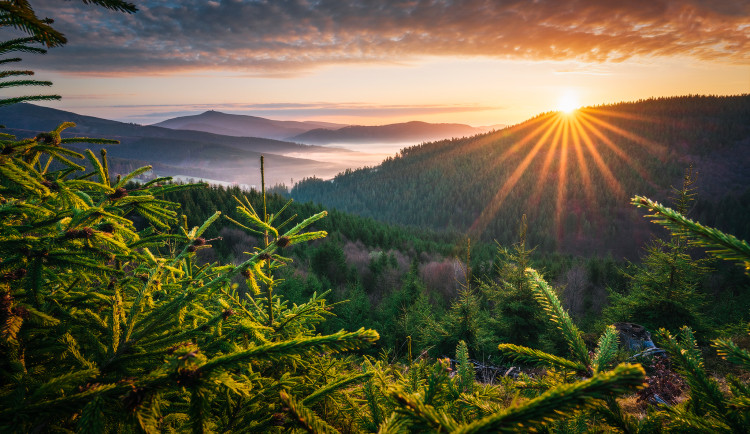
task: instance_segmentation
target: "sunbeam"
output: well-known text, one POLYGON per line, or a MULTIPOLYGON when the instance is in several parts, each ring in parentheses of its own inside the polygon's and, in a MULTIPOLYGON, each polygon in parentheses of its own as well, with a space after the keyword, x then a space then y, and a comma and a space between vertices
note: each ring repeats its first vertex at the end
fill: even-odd
POLYGON ((600 173, 604 178, 611 191, 615 194, 618 199, 622 199, 624 195, 624 190, 604 161, 592 140, 578 118, 574 120, 576 129, 580 134, 582 140, 598 168, 600 173))
MULTIPOLYGON (((470 233, 481 233, 496 214, 503 202, 525 171, 554 129, 554 125, 546 130, 546 131, 502 186, 472 225, 470 229, 470 233)), ((543 127, 556 119, 551 117, 551 119, 542 126, 543 127)), ((531 133, 535 136, 541 127, 531 133)), ((560 119, 557 118, 555 124, 559 126, 560 119)))
POLYGON ((645 116, 628 113, 623 113, 604 109, 598 108, 587 108, 585 109, 581 109, 581 112, 585 113, 589 113, 597 115, 608 116, 637 121, 642 122, 656 122, 656 120, 649 118, 645 116))
POLYGON ((572 135, 573 144, 577 159, 578 169, 581 175, 586 199, 595 209, 596 207, 596 199, 593 190, 590 172, 582 150, 581 141, 578 125, 575 121, 575 116, 572 116, 567 119, 572 135))
POLYGON ((640 175, 642 179, 646 180, 649 184, 654 185, 647 172, 618 146, 613 141, 608 138, 592 124, 584 118, 580 117, 577 119, 581 124, 600 140, 613 152, 630 166, 634 170, 640 175))
MULTIPOLYGON (((547 127, 556 117, 554 113, 548 113, 537 117, 517 127, 509 128, 498 132, 502 135, 519 134, 536 126, 537 126, 533 131, 527 134, 520 140, 503 153, 502 159, 514 152, 520 147, 526 144, 547 127)), ((471 142, 467 145, 455 149, 452 154, 464 154, 484 147, 489 145, 497 140, 498 136, 494 134, 486 134, 471 142)))
POLYGON ((557 148, 560 142, 562 131, 558 121, 555 130, 555 136, 553 137, 551 146, 547 151, 547 155, 543 163, 542 169, 540 171, 537 176, 537 181, 535 185, 534 190, 529 201, 529 209, 535 209, 538 205, 541 198, 541 194, 548 176, 550 166, 556 153, 557 148))
POLYGON ((633 133, 627 131, 623 129, 596 118, 589 113, 585 112, 580 112, 581 116, 598 125, 643 146, 655 156, 663 157, 667 149, 662 145, 633 133))
POLYGON ((551 113, 550 115, 543 117, 547 119, 545 122, 533 131, 525 136, 522 140, 512 146, 501 155, 498 159, 498 161, 502 161, 509 156, 520 149, 523 146, 531 141, 535 137, 547 128, 548 130, 552 127, 549 125, 555 122, 559 122, 559 116, 555 116, 551 113))
MULTIPOLYGON (((554 197, 554 231, 558 242, 566 237, 566 233, 581 225, 583 221, 578 218, 577 224, 571 219, 579 217, 576 210, 580 209, 584 200, 586 210, 597 210, 611 200, 621 201, 628 194, 620 181, 615 175, 618 166, 628 167, 642 179, 652 185, 652 181, 644 169, 619 145, 615 143, 616 137, 621 137, 640 146, 647 153, 661 160, 665 157, 666 147, 646 138, 599 118, 597 109, 575 109, 570 113, 556 112, 540 117, 518 141, 510 143, 491 163, 492 168, 520 159, 510 173, 470 227, 470 233, 481 234, 486 230, 509 197, 526 201, 522 206, 533 220, 537 217, 545 218, 539 207, 546 190, 554 197), (514 191, 521 182, 522 177, 529 171, 534 171, 532 186, 526 186, 530 193, 514 191), (536 158, 546 153, 540 160, 536 158)), ((621 115, 626 120, 641 120, 638 115, 621 115)), ((604 217, 596 212, 585 219, 604 217)), ((506 134, 519 134, 511 129, 506 134)))
POLYGON ((557 195, 555 213, 555 224, 557 239, 560 240, 563 236, 562 218, 564 205, 567 193, 567 180, 566 176, 567 168, 568 144, 569 123, 564 123, 563 128, 560 161, 558 175, 557 195))

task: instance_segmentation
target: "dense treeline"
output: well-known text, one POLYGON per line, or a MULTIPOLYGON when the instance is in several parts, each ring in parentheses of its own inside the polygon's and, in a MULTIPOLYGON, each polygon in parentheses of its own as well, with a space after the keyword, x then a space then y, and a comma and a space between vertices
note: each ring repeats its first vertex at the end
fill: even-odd
MULTIPOLYGON (((661 294, 670 287, 663 282, 637 283, 651 266, 662 274, 676 253, 674 245, 655 239, 643 244, 640 258, 630 263, 610 257, 580 257, 556 254, 543 254, 526 237, 533 227, 524 222, 523 241, 519 248, 519 221, 513 225, 515 242, 505 245, 470 241, 463 236, 389 224, 335 210, 327 218, 313 224, 312 228, 329 233, 326 239, 283 249, 293 261, 282 273, 284 280, 278 288, 292 301, 301 303, 314 293, 332 290, 326 298, 333 303, 335 316, 323 328, 329 331, 367 326, 379 330, 381 339, 373 351, 385 350, 397 359, 407 354, 407 336, 411 336, 414 352, 428 351, 432 355, 449 355, 459 340, 469 342, 473 357, 497 359, 492 346, 498 341, 545 346, 553 352, 561 343, 553 334, 548 334, 530 293, 522 288, 523 275, 512 276, 530 266, 543 271, 546 278, 560 286, 563 304, 583 330, 590 333, 599 333, 608 322, 627 321, 641 323, 653 331, 663 326, 676 330, 679 326, 689 324, 706 339, 722 329, 730 330, 747 320, 750 301, 747 278, 735 267, 702 259, 700 252, 682 250, 675 266, 681 279, 671 285, 682 295, 666 293, 675 300, 662 311, 650 293, 661 294), (463 321, 471 324, 472 336, 450 329, 460 308, 474 317, 463 321)), ((212 240, 212 249, 201 250, 199 257, 202 262, 216 261, 241 263, 252 249, 262 244, 263 238, 233 225, 229 219, 238 219, 236 198, 245 198, 257 209, 262 208, 262 195, 257 191, 243 191, 238 188, 206 187, 172 192, 166 197, 182 205, 190 225, 197 225, 216 210, 222 211, 224 218, 205 233, 212 240)), ((323 210, 318 205, 291 203, 279 217, 282 221, 295 215, 313 215, 323 210)), ((268 209, 281 209, 288 199, 278 195, 268 195, 268 209)), ((695 174, 690 172, 690 196, 683 208, 695 209, 695 174)))
MULTIPOLYGON (((331 210, 327 219, 315 223, 316 228, 349 240, 357 240, 367 245, 387 250, 394 249, 411 252, 427 251, 449 256, 456 255, 456 242, 461 238, 459 234, 442 231, 409 228, 379 222, 371 218, 365 218, 349 213, 331 210)), ((263 197, 258 190, 242 190, 237 187, 206 186, 205 188, 187 190, 169 194, 168 199, 181 204, 184 210, 190 210, 187 215, 189 224, 197 224, 213 214, 216 210, 220 210, 227 215, 236 217, 237 198, 246 198, 254 206, 261 206, 263 197)), ((301 203, 294 201, 280 216, 285 219, 295 215, 311 215, 324 210, 322 206, 311 203, 301 203)), ((277 194, 268 194, 267 199, 268 206, 279 210, 289 199, 277 194)), ((220 247, 217 250, 222 259, 228 259, 226 248, 220 247)), ((208 235, 219 236, 220 229, 212 228, 208 235)))
POLYGON ((670 186, 678 184, 683 170, 692 162, 701 173, 697 184, 702 195, 697 216, 708 223, 745 237, 749 235, 746 216, 750 213, 750 171, 750 154, 747 150, 750 136, 750 95, 727 97, 696 96, 654 99, 579 110, 574 116, 546 113, 519 125, 495 132, 468 138, 426 143, 402 150, 400 154, 376 167, 347 171, 328 181, 313 178, 301 181, 291 191, 291 197, 390 222, 439 229, 449 229, 505 244, 513 241, 515 223, 526 213, 530 223, 529 240, 543 251, 557 251, 591 255, 604 252, 634 258, 651 230, 634 211, 626 206, 627 198, 635 194, 647 194, 663 201, 671 195, 670 186))

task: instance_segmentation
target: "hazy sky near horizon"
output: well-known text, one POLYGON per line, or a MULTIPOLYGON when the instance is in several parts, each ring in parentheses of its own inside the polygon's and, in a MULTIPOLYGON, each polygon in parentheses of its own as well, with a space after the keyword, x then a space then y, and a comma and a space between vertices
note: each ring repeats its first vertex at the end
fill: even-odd
POLYGON ((24 54, 24 65, 36 69, 38 79, 50 79, 63 100, 44 105, 90 115, 131 122, 154 123, 170 117, 201 112, 208 109, 280 119, 317 120, 357 124, 378 124, 415 120, 491 125, 516 123, 563 104, 591 105, 686 94, 737 94, 750 92, 750 3, 746 0, 634 0, 623 2, 600 0, 427 0, 264 0, 135 0, 140 12, 130 15, 58 0, 31 0, 39 16, 49 16, 70 41, 64 47, 51 49, 47 56, 24 54))

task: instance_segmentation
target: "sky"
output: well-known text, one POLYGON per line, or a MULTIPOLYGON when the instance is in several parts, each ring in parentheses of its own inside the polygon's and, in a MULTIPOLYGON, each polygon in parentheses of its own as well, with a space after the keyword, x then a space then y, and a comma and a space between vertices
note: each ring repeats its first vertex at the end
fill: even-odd
POLYGON ((588 106, 655 97, 694 94, 750 94, 750 2, 746 0, 454 0, 135 0, 139 12, 129 15, 84 4, 80 1, 30 0, 38 15, 54 18, 54 26, 66 35, 69 44, 51 49, 46 55, 24 54, 24 65, 36 70, 36 78, 55 82, 52 89, 64 99, 43 105, 109 119, 148 124, 177 116, 213 110, 287 120, 315 120, 365 125, 374 125, 414 120, 464 123, 476 126, 519 123, 538 114, 572 105, 588 106))

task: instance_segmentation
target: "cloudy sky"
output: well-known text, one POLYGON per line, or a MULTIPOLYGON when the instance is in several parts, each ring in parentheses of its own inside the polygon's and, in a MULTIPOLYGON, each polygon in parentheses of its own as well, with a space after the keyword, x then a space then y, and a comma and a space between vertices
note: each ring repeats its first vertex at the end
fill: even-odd
POLYGON ((139 12, 129 15, 60 0, 31 0, 39 15, 54 18, 56 27, 68 37, 69 43, 42 56, 26 55, 24 59, 40 79, 51 79, 63 100, 48 106, 124 121, 151 123, 178 115, 213 109, 280 119, 321 120, 361 124, 378 124, 416 119, 435 122, 456 122, 484 125, 516 123, 544 111, 555 110, 563 100, 589 105, 652 97, 691 94, 734 94, 750 92, 750 3, 746 0, 453 0, 136 0, 139 12))

